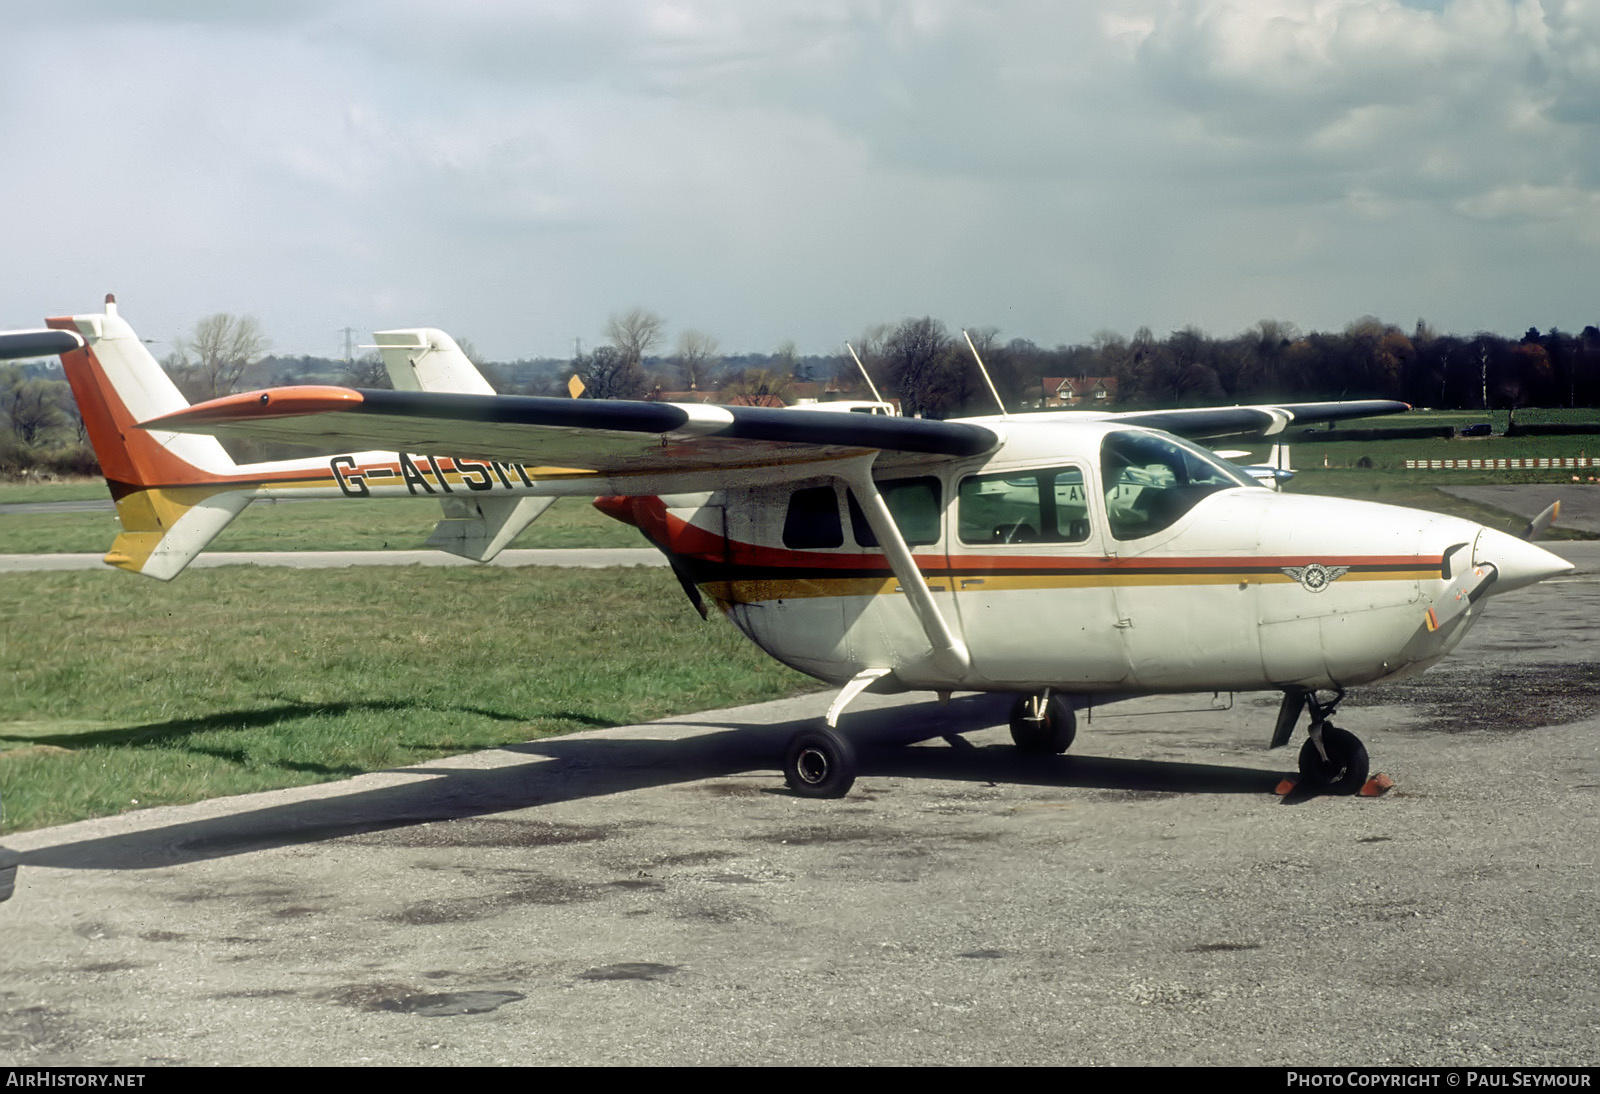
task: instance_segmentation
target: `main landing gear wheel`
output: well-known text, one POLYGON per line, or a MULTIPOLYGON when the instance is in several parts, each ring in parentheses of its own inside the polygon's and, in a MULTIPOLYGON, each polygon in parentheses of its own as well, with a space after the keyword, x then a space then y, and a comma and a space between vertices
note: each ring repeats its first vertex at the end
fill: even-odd
POLYGON ((1328 755, 1324 758, 1314 739, 1307 739, 1299 754, 1299 768, 1305 789, 1332 794, 1355 794, 1366 783, 1369 775, 1369 756, 1361 740, 1352 733, 1329 724, 1324 724, 1320 735, 1323 748, 1328 755))
POLYGON ((784 771, 788 785, 793 792, 801 796, 815 798, 839 798, 848 793, 854 783, 857 767, 854 749, 847 738, 828 728, 806 729, 791 739, 784 758, 784 771))
POLYGON ((1030 753, 1051 755, 1065 753, 1075 739, 1076 727, 1075 713, 1070 704, 1059 695, 1025 695, 1019 697, 1011 709, 1010 728, 1012 739, 1019 750, 1030 753))

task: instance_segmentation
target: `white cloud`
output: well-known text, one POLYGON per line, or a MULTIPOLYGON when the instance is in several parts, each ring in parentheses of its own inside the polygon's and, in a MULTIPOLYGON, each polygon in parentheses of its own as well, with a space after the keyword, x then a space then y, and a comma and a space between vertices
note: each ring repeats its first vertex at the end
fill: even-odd
POLYGON ((0 322, 35 322, 34 310, 89 307, 107 287, 170 335, 209 310, 258 311, 281 347, 328 353, 341 326, 429 323, 454 328, 493 355, 566 352, 574 335, 594 339, 610 312, 637 303, 718 335, 725 347, 769 348, 786 337, 821 351, 870 323, 926 312, 1055 343, 1107 327, 1198 325, 1226 333, 1269 313, 1309 326, 1338 326, 1364 312, 1427 316, 1446 330, 1594 322, 1578 278, 1593 238, 1600 169, 1600 5, 1557 0, 1467 0, 1405 5, 1385 0, 1150 0, 1091 3, 457 3, 306 0, 292 5, 77 2, 18 18, 0 83, 0 137, 17 165, 0 174, 0 220, 10 261, 0 271, 0 322))

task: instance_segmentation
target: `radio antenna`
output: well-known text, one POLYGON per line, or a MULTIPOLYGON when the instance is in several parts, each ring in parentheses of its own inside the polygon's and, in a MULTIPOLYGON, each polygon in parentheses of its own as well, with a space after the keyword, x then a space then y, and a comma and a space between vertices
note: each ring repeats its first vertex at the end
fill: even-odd
POLYGON ((846 342, 847 349, 857 365, 872 395, 874 401, 880 403, 884 402, 870 377, 865 366, 851 344, 846 342))
POLYGON ((1000 416, 1003 418, 1007 417, 1007 410, 996 389, 980 355, 969 333, 963 328, 963 335, 976 362, 978 368, 996 403, 1000 410, 1000 416))

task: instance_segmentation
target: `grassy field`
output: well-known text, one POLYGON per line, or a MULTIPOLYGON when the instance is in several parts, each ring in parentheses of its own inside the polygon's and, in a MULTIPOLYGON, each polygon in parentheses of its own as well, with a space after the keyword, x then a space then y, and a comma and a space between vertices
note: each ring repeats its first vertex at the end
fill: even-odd
MULTIPOLYGON (((255 502, 221 534, 208 551, 420 549, 441 514, 438 502, 423 497, 386 500, 331 500, 255 502)), ((0 513, 0 553, 105 552, 120 529, 114 510, 64 513, 0 513)), ((636 529, 604 516, 584 498, 562 498, 517 538, 511 546, 525 548, 596 547, 640 547, 647 543, 636 529)), ((42 487, 27 487, 34 496, 14 497, 9 489, 0 488, 0 503, 19 501, 82 500, 84 491, 76 486, 72 497, 37 496, 42 487)), ((102 483, 86 495, 98 499, 109 497, 102 483)))
POLYGON ((0 503, 16 503, 42 501, 90 500, 110 499, 106 484, 100 479, 87 480, 55 480, 47 482, 0 482, 0 503))
POLYGON ((110 572, 0 575, 0 615, 12 623, 0 633, 0 833, 137 808, 332 779, 484 747, 793 694, 819 685, 769 659, 718 617, 702 622, 666 570, 444 570, 407 567, 316 571, 243 568, 192 572, 170 585, 110 572))

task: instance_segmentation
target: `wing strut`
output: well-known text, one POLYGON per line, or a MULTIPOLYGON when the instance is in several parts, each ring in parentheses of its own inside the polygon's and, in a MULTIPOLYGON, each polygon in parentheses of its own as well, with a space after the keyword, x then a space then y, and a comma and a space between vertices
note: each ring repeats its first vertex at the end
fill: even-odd
POLYGON ((970 654, 966 646, 954 633, 942 615, 905 541, 871 475, 873 455, 851 461, 838 475, 854 491, 862 510, 932 647, 932 662, 939 670, 957 678, 964 676, 971 666, 970 654))

